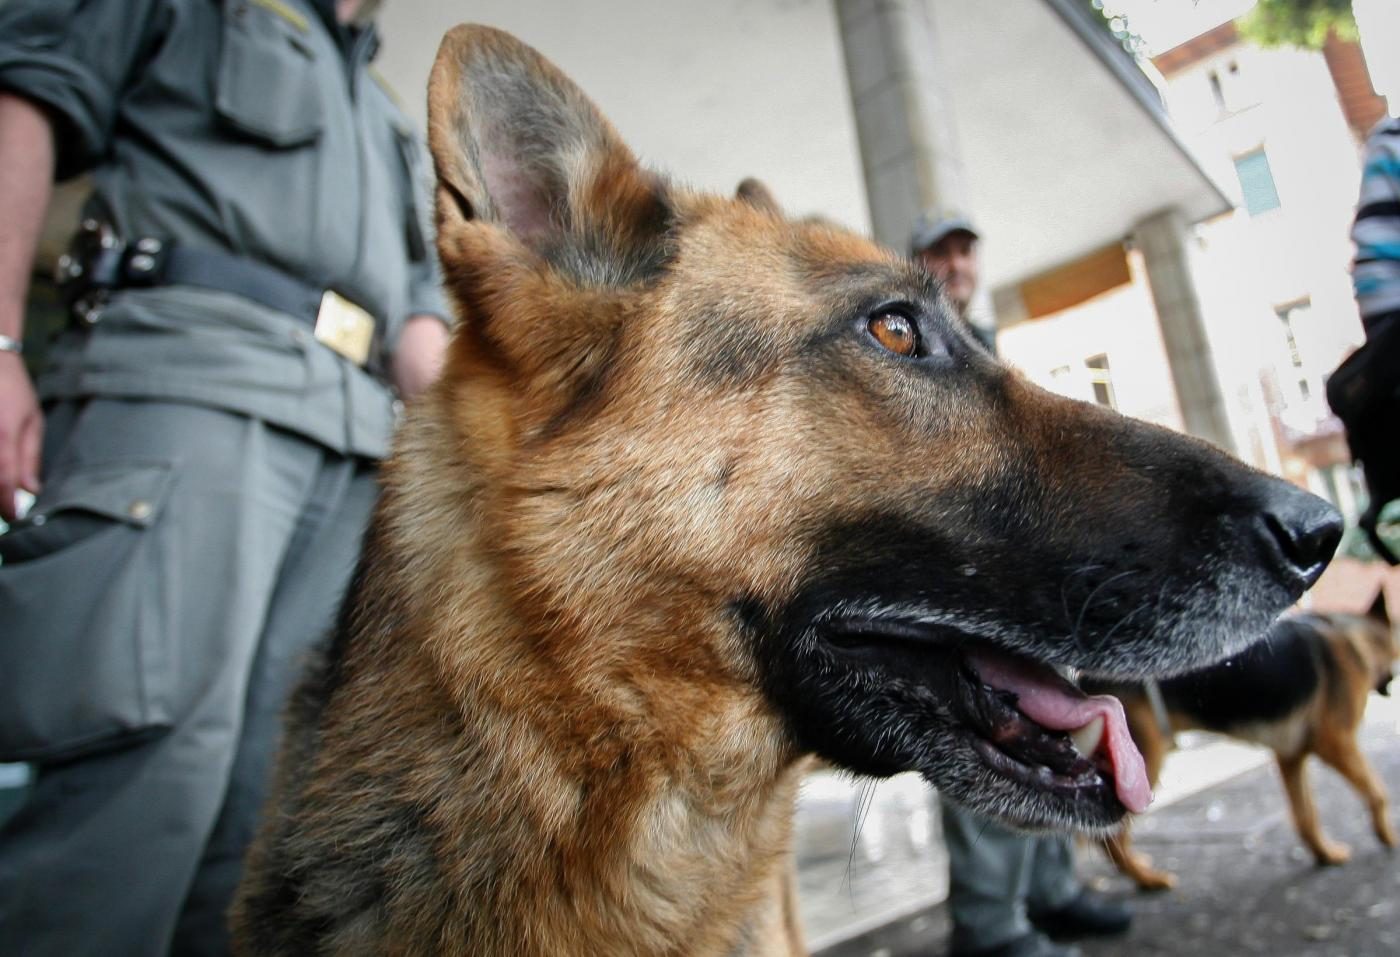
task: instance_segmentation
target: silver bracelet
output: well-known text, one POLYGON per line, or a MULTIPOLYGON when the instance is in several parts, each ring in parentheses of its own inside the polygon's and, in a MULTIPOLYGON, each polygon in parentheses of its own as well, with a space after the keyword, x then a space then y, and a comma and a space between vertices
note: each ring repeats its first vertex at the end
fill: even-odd
POLYGON ((23 345, 22 341, 0 333, 0 352, 11 352, 20 355, 23 351, 23 345))

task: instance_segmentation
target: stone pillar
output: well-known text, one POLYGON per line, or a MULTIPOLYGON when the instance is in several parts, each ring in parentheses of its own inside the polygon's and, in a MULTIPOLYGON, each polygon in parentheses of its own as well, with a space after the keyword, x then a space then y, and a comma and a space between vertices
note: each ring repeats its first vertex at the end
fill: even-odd
POLYGON ((1233 453, 1235 445, 1204 325, 1201 306, 1189 265, 1189 228, 1177 209, 1167 209, 1138 222, 1134 232, 1135 241, 1144 258, 1148 281, 1165 345, 1171 373, 1187 432, 1209 441, 1233 453))
POLYGON ((940 69, 935 25, 925 0, 837 0, 836 4, 875 239, 905 252, 913 223, 923 211, 936 211, 941 215, 967 215, 962 168, 947 87, 940 69))

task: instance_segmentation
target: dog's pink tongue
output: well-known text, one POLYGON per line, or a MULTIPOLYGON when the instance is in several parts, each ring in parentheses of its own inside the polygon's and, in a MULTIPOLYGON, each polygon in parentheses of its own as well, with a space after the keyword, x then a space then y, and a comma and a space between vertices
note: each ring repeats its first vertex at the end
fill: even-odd
POLYGON ((1112 766, 1116 793, 1122 804, 1136 814, 1145 810, 1153 799, 1143 759, 1128 730, 1122 704, 1117 698, 1107 695, 1088 696, 1052 671, 998 655, 973 652, 968 657, 981 679, 990 686, 1017 695, 1016 707, 1030 719, 1050 730, 1076 731, 1100 716, 1104 721, 1104 744, 1112 766))

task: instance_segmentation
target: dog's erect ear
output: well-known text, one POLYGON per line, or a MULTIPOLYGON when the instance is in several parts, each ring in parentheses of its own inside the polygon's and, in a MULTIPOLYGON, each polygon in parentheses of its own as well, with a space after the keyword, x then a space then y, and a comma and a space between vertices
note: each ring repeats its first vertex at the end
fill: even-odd
POLYGON ((510 398, 473 398, 481 408, 507 409, 520 430, 549 429, 557 417, 595 393, 612 363, 626 292, 658 275, 670 256, 671 203, 661 178, 641 167, 605 118, 567 77, 532 49, 506 33, 480 26, 459 26, 445 35, 429 83, 429 144, 436 172, 437 244, 446 289, 461 320, 443 379, 477 390, 506 389, 510 398))
POLYGON ((781 207, 767 186, 761 181, 752 177, 747 177, 739 183, 736 193, 737 198, 762 211, 771 213, 775 215, 782 215, 781 207))
MULTIPOLYGON (((536 255, 558 260, 583 283, 596 286, 629 282, 665 252, 657 249, 669 218, 664 187, 655 175, 642 169, 612 127, 576 85, 541 55, 509 34, 482 26, 462 25, 447 33, 440 48, 429 83, 429 142, 438 180, 439 226, 450 233, 455 225, 475 220, 498 224, 536 255)), ((451 258, 451 249, 443 249, 444 261, 451 258)))

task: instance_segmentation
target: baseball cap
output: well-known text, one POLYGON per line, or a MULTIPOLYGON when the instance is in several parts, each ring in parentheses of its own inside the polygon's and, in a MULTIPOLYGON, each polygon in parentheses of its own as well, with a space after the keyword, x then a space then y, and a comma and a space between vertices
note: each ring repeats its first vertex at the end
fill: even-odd
POLYGON ((934 245, 947 236, 955 232, 966 232, 975 239, 979 239, 980 235, 966 216, 927 213, 920 216, 912 229, 910 243, 910 254, 916 254, 934 245))

